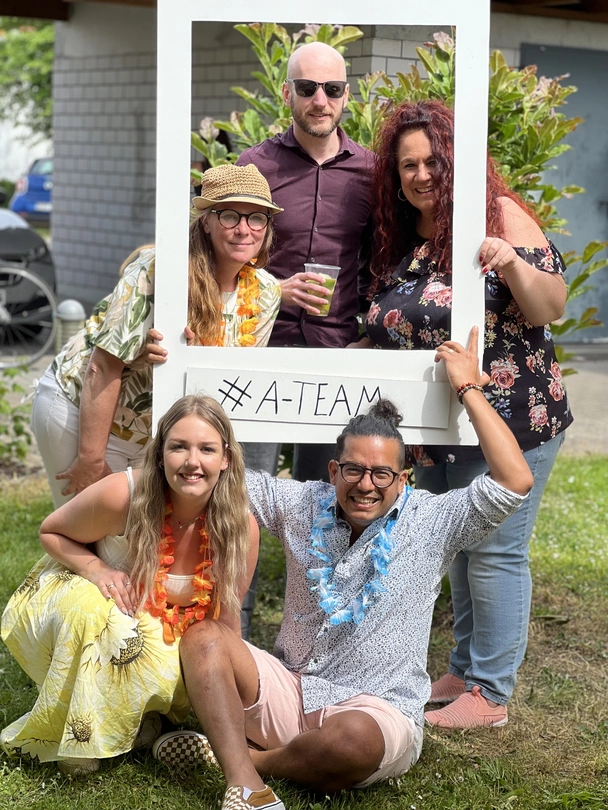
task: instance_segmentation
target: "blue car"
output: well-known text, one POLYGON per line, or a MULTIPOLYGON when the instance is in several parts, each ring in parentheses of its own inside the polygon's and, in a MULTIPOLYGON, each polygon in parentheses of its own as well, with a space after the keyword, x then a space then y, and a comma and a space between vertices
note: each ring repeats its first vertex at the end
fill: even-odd
POLYGON ((53 164, 53 158, 42 158, 34 161, 27 174, 19 178, 15 187, 15 192, 9 203, 9 208, 30 222, 43 225, 48 225, 52 210, 53 164))

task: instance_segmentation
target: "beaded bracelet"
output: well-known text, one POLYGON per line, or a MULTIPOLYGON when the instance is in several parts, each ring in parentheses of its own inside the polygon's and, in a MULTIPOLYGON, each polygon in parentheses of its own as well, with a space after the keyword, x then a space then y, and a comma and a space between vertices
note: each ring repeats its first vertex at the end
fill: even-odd
POLYGON ((463 397, 466 392, 470 390, 477 390, 483 393, 483 386, 469 382, 462 385, 457 389, 456 393, 459 403, 463 405, 463 397))

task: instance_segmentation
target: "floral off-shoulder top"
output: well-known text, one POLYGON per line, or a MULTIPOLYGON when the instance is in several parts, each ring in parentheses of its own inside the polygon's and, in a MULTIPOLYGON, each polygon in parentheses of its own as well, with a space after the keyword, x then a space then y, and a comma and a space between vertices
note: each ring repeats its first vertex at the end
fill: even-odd
MULTIPOLYGON (((572 419, 549 327, 535 327, 526 320, 499 273, 492 271, 486 275, 485 344, 483 367, 492 379, 485 389, 486 398, 512 430, 523 450, 532 449, 564 431, 572 419)), ((434 349, 450 337, 452 296, 451 273, 439 271, 428 255, 428 246, 425 242, 405 257, 394 272, 389 283, 373 300, 367 315, 367 332, 375 347, 385 349, 434 349)), ((424 445, 411 448, 412 460, 419 465, 483 459, 480 447, 424 445)), ((541 272, 564 274, 565 265, 557 249, 550 243, 547 248, 514 248, 518 256, 541 272)))

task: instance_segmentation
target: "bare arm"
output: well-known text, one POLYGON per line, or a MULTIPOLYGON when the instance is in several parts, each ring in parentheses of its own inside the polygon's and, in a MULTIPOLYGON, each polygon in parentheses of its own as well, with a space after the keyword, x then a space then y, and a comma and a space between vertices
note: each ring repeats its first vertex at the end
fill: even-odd
MULTIPOLYGON (((534 480, 520 448, 512 432, 488 402, 481 391, 472 389, 463 394, 463 403, 479 439, 481 448, 489 468, 491 477, 507 489, 520 495, 526 495, 533 486, 534 480)), ((444 362, 449 381, 454 390, 467 383, 483 385, 489 380, 487 374, 479 372, 478 347, 478 330, 475 326, 471 332, 466 349, 454 341, 448 341, 440 346, 435 357, 435 362, 444 362)))
POLYGON ((129 581, 128 574, 116 570, 104 562, 87 546, 108 535, 122 535, 125 529, 129 505, 129 486, 125 473, 115 473, 96 482, 48 516, 43 522, 40 529, 40 543, 48 554, 69 569, 96 585, 105 598, 113 597, 121 611, 131 614, 136 610, 137 600, 135 592, 129 581))
POLYGON ((514 298, 526 319, 534 326, 541 326, 552 322, 563 315, 567 292, 563 277, 559 274, 539 271, 518 256, 511 246, 544 247, 548 244, 540 229, 527 213, 520 208, 515 202, 507 198, 502 198, 505 228, 504 239, 493 237, 487 237, 481 246, 480 255, 484 272, 490 269, 500 270, 514 298))
POLYGON ((81 491, 112 472, 105 460, 105 455, 112 422, 116 410, 120 392, 122 370, 126 367, 123 362, 103 349, 96 347, 91 356, 84 380, 80 406, 79 439, 78 456, 68 469, 56 475, 57 480, 67 479, 68 483, 61 494, 66 495, 81 491))
MULTIPOLYGON (((250 539, 250 546, 246 563, 246 574, 239 586, 238 592, 239 600, 241 603, 248 589, 253 577, 258 558, 259 550, 259 528, 253 516, 249 513, 250 539)), ((230 612, 223 606, 220 615, 220 621, 231 629, 241 638, 241 633, 240 614, 235 614, 230 612)))

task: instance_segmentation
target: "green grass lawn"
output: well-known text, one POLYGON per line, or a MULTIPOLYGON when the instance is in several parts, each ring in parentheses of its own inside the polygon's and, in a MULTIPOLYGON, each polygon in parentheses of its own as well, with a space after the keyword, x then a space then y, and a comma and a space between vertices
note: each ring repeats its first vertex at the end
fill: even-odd
MULTIPOLYGON (((427 731, 422 758, 409 774, 399 780, 369 790, 346 792, 334 798, 311 794, 284 782, 275 786, 289 810, 341 810, 345 808, 379 810, 607 810, 608 798, 608 461, 607 457, 559 458, 542 505, 532 543, 534 594, 529 649, 510 708, 510 722, 505 728, 462 732, 427 731)), ((104 763, 100 772, 87 781, 73 782, 61 776, 53 764, 42 765, 0 758, 0 808, 43 810, 150 810, 218 809, 223 792, 222 778, 203 770, 182 774, 169 773, 146 753, 132 753, 104 763)), ((37 527, 51 506, 46 484, 36 481, 4 484, 0 506, 1 565, 0 604, 4 604, 39 555, 37 527)), ((262 579, 255 620, 254 643, 270 649, 280 621, 284 579, 280 550, 271 537, 263 545, 262 579)), ((2 646, 0 650, 0 722, 2 726, 24 713, 32 705, 36 690, 2 646)), ((437 614, 429 655, 429 670, 434 677, 444 672, 451 642, 449 612, 437 614)))

